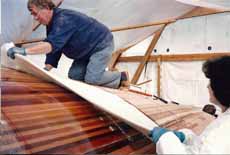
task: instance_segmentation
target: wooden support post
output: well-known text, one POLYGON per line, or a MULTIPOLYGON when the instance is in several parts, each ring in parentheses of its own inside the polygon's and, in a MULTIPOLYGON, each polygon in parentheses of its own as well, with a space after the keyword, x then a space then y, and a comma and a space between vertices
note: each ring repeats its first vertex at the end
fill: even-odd
POLYGON ((123 52, 134 46, 135 45, 130 45, 132 46, 129 46, 125 48, 120 49, 113 53, 113 54, 108 66, 109 70, 114 70, 115 68, 115 64, 116 66, 117 61, 120 57, 123 52))
POLYGON ((161 97, 161 56, 158 56, 157 59, 157 96, 160 97, 161 97))
POLYGON ((157 42, 161 35, 161 34, 166 26, 165 24, 164 26, 157 31, 154 36, 151 43, 150 44, 145 54, 145 55, 141 61, 140 66, 139 64, 138 68, 135 73, 132 80, 131 81, 132 84, 136 84, 142 72, 144 67, 150 56, 157 42))

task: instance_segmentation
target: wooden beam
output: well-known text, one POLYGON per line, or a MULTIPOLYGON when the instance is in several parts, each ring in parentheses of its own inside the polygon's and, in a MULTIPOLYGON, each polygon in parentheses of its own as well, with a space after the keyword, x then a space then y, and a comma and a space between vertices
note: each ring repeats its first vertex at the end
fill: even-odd
POLYGON ((225 11, 221 10, 211 9, 201 7, 197 7, 188 12, 176 19, 179 20, 186 19, 190 18, 203 16, 215 14, 227 12, 228 12, 230 11, 225 11))
POLYGON ((142 72, 144 67, 150 56, 155 46, 161 35, 161 34, 166 26, 165 24, 164 26, 157 31, 154 36, 151 43, 150 44, 146 52, 144 57, 143 57, 141 62, 139 66, 138 67, 138 68, 135 73, 132 80, 131 81, 132 84, 136 84, 142 72))
POLYGON ((130 26, 115 28, 113 28, 109 31, 114 32, 123 31, 128 30, 142 28, 153 26, 155 26, 165 24, 169 24, 177 21, 178 20, 186 19, 190 18, 203 16, 215 14, 227 12, 230 12, 230 11, 222 10, 209 9, 200 7, 197 7, 188 12, 183 15, 176 18, 168 19, 157 21, 150 23, 143 24, 130 26))
MULTIPOLYGON (((203 61, 209 59, 218 57, 223 56, 230 56, 230 51, 226 51, 228 52, 219 53, 221 52, 210 53, 192 54, 180 54, 162 55, 154 55, 150 56, 149 61, 152 62, 157 62, 157 58, 160 57, 161 57, 161 61, 168 62, 172 62, 189 61, 203 61)), ((131 56, 129 57, 120 57, 118 60, 118 62, 138 62, 144 58, 144 56, 131 56)))
POLYGON ((161 92, 160 94, 161 90, 161 57, 158 57, 157 60, 157 96, 160 97, 161 97, 161 92))
POLYGON ((111 29, 111 32, 123 31, 126 30, 135 29, 142 28, 146 27, 159 25, 171 23, 177 21, 174 19, 165 19, 167 20, 163 20, 150 23, 138 25, 124 27, 116 28, 111 29))

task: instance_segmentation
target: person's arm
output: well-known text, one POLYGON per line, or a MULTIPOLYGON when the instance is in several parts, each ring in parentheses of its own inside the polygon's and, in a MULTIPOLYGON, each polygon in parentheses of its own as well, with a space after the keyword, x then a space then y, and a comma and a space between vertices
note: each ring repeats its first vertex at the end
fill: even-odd
POLYGON ((187 129, 183 129, 178 131, 176 130, 172 130, 165 128, 159 127, 155 127, 151 132, 151 136, 153 141, 156 145, 156 150, 158 154, 184 154, 196 152, 196 148, 195 150, 191 150, 187 149, 187 145, 193 145, 194 138, 196 137, 194 133, 191 130, 187 129))
POLYGON ((26 54, 46 54, 51 52, 52 50, 52 45, 48 42, 42 42, 34 46, 26 48, 26 54))
POLYGON ((10 48, 9 50, 8 48, 7 55, 13 59, 15 58, 15 54, 25 55, 23 56, 25 56, 29 54, 29 55, 32 54, 40 54, 45 53, 43 54, 47 53, 46 54, 51 52, 52 50, 52 45, 48 42, 41 42, 41 43, 32 47, 24 48, 25 47, 19 48, 21 47, 15 47, 15 46, 10 48))

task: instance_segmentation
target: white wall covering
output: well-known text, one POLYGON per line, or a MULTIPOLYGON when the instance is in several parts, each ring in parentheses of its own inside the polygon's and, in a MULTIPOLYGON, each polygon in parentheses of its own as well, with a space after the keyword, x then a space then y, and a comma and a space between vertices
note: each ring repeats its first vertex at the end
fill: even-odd
MULTIPOLYGON (((157 49, 157 53, 152 52, 152 54, 181 54, 202 53, 225 52, 230 52, 230 13, 221 13, 223 14, 218 14, 201 17, 197 17, 189 19, 181 20, 167 26, 165 30, 159 40, 155 48, 157 49), (212 50, 208 50, 208 46, 212 46, 212 50), (169 47, 170 52, 165 51, 169 47)), ((209 99, 207 87, 208 81, 203 74, 201 70, 202 64, 204 62, 166 62, 162 63, 161 78, 161 96, 168 100, 172 100, 178 102, 182 104, 189 104, 196 105, 202 107, 204 105, 209 103, 209 99)), ((125 56, 143 55, 147 49, 148 45, 151 41, 152 37, 150 37, 141 43, 130 49, 122 55, 125 56)), ((148 76, 151 75, 153 80, 155 79, 154 84, 152 83, 150 87, 143 86, 144 91, 156 93, 156 64, 148 63, 149 68, 153 69, 148 76)), ((138 82, 143 81, 143 72, 138 82)), ((132 69, 132 75, 135 73, 136 69, 132 69)), ((118 65, 121 70, 123 67, 122 65, 118 65)), ((138 64, 137 62, 135 68, 137 68, 138 64)))
POLYGON ((1 4, 0 2, 0 33, 1 35, 1 27, 2 23, 1 22, 2 22, 1 11, 2 13, 1 4))
MULTIPOLYGON (((67 8, 79 11, 84 13, 95 18, 100 21, 106 25, 111 29, 120 27, 137 25, 176 17, 181 15, 189 11, 195 7, 172 0, 109 0, 83 0, 65 0, 60 7, 63 8, 67 8)), ((2 33, 0 44, 11 41, 20 41, 26 38, 32 38, 28 36, 31 32, 32 24, 32 18, 30 14, 27 9, 27 0, 1 0, 2 6, 3 35, 2 33)), ((147 37, 151 34, 159 27, 156 26, 148 27, 148 28, 118 32, 114 33, 116 49, 124 47, 142 40, 147 37)), ((33 34, 33 38, 44 37, 44 28, 35 32, 38 34, 33 34)), ((61 0, 55 0, 56 3, 61 0)))
POLYGON ((2 32, 0 38, 0 45, 3 43, 12 41, 15 42, 25 39, 32 31, 32 17, 28 11, 27 8, 27 0, 1 0, 2 11, 1 14, 2 26, 1 24, 2 32))
MULTIPOLYGON (((143 24, 166 19, 178 17, 191 10, 195 7, 175 0, 89 0, 65 0, 61 7, 77 10, 95 18, 109 27, 110 29, 119 27, 143 24)), ((228 13, 220 15, 215 15, 184 20, 179 21, 167 27, 159 41, 158 45, 156 47, 158 52, 154 54, 191 53, 207 52, 207 47, 212 46, 212 51, 219 51, 221 52, 230 50, 229 37, 230 17, 228 13), (170 53, 166 53, 166 48, 170 48, 170 53)), ((165 86, 172 78, 172 84, 162 87, 162 96, 182 103, 203 104, 203 101, 199 97, 207 96, 205 89, 200 93, 201 87, 204 89, 206 84, 202 82, 203 78, 199 70, 200 66, 200 63, 195 62, 190 64, 178 63, 164 63, 162 66, 162 82, 165 86), (184 96, 179 92, 181 83, 191 80, 190 84, 186 83, 185 85, 193 87, 195 90, 187 91, 184 96), (185 77, 182 76, 182 68, 184 72, 185 77), (181 74, 179 78, 177 72, 181 74), (178 67, 178 65, 182 65, 183 67, 178 67), (198 86, 199 84, 200 88, 194 88, 198 86), (197 97, 193 95, 197 93, 197 97), (193 82, 197 80, 199 82, 193 82)), ((27 9, 27 0, 1 0, 1 24, 2 32, 0 36, 0 44, 11 41, 15 42, 30 38, 32 28, 33 20, 27 9)), ((160 27, 158 26, 148 27, 148 28, 124 31, 122 32, 114 32, 116 49, 122 48, 137 42, 150 35, 160 27)), ((152 77, 153 82, 143 86, 149 92, 156 93, 156 83, 154 83, 156 76, 156 65, 149 63, 144 77, 144 73, 138 82, 142 82, 152 77)), ((60 67, 64 68, 60 70, 66 75, 70 61, 62 58, 60 67)), ((220 6, 229 7, 229 0, 221 1, 209 1, 217 7, 220 6)), ((31 36, 37 38, 44 37, 44 27, 42 27, 31 36)), ((43 56, 38 56, 35 61, 38 61, 41 66, 44 62, 43 56)), ((131 77, 134 73, 138 64, 133 64, 127 67, 132 68, 131 77)), ((137 55, 141 52, 138 48, 137 55)), ((151 42, 151 37, 150 40, 146 40, 146 42, 151 42)), ((186 87, 186 90, 190 90, 191 89, 186 87)), ((142 50, 143 54, 146 50, 142 50)))

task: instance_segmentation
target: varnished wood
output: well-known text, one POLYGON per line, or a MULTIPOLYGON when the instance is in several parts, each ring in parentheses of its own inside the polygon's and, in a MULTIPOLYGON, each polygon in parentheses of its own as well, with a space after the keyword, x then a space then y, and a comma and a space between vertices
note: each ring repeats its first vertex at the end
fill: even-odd
POLYGON ((144 146, 152 144, 152 149, 145 150, 144 153, 154 153, 154 145, 143 135, 116 118, 110 116, 104 112, 102 112, 80 97, 56 85, 49 83, 25 73, 2 67, 1 69, 2 77, 1 82, 2 98, 1 98, 3 117, 9 127, 8 128, 0 126, 1 130, 0 135, 2 137, 0 140, 1 145, 0 150, 1 154, 12 152, 25 154, 26 153, 44 153, 55 154, 59 153, 68 154, 103 153, 101 154, 116 152, 126 154, 139 151, 144 146), (131 141, 128 137, 132 138, 139 137, 136 141, 131 141), (144 142, 140 145, 135 143, 140 141, 144 142))
POLYGON ((181 105, 177 105, 170 103, 166 104, 162 102, 159 100, 153 100, 153 98, 147 95, 144 98, 142 94, 138 94, 134 92, 124 90, 119 92, 119 90, 104 88, 108 91, 121 97, 141 111, 160 126, 165 127, 172 129, 184 128, 188 128, 194 131, 195 133, 200 134, 206 127, 210 122, 214 120, 214 117, 206 113, 202 112, 202 110, 196 107, 190 106, 181 105))

